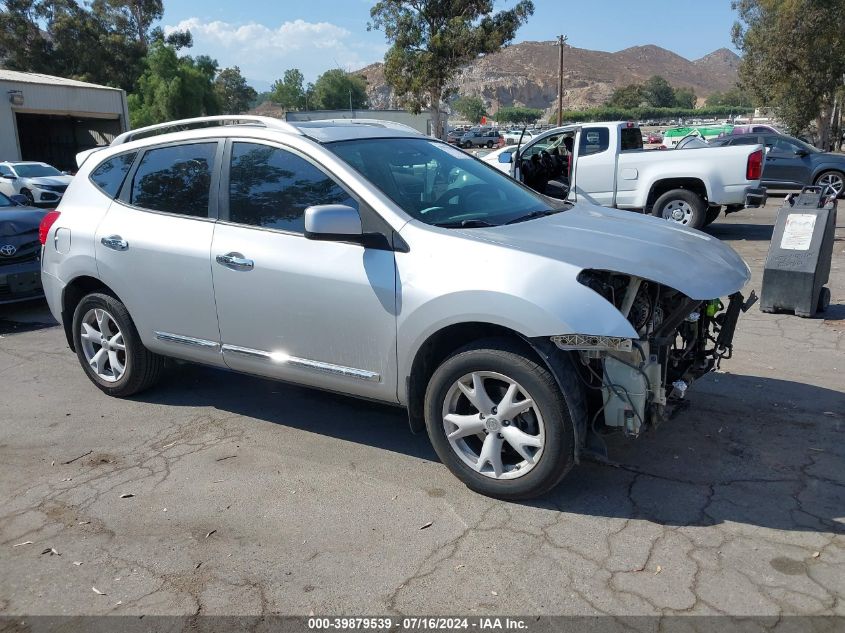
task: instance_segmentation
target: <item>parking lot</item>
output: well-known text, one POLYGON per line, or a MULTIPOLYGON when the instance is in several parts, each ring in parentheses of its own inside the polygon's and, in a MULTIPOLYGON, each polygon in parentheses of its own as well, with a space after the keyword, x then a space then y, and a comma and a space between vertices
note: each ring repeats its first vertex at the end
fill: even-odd
MULTIPOLYGON (((690 389, 688 411, 640 440, 611 445, 612 465, 581 463, 550 496, 525 504, 495 501, 467 491, 438 461, 426 436, 410 434, 404 411, 296 387, 186 364, 174 364, 158 387, 126 402, 106 397, 89 382, 45 307, 39 303, 0 308, 0 609, 5 614, 587 614, 845 614, 845 254, 845 226, 841 210, 831 276, 832 304, 824 319, 762 314, 756 306, 741 319, 733 359, 690 389)), ((718 220, 707 231, 731 244, 750 263, 758 295, 763 265, 780 198, 774 197, 764 209, 748 210, 718 220)))

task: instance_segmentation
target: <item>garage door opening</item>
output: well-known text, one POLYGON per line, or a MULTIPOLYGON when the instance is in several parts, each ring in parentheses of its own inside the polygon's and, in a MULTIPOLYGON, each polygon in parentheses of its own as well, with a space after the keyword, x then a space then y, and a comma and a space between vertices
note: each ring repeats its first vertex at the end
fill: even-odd
POLYGON ((18 136, 22 160, 46 162, 62 170, 76 171, 75 155, 79 152, 99 146, 108 145, 122 130, 119 119, 82 118, 67 116, 16 113, 18 136))

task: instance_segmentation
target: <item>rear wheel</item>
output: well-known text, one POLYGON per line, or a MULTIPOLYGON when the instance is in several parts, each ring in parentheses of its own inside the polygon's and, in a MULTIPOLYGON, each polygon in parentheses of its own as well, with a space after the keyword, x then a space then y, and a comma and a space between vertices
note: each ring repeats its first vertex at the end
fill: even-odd
POLYGON ((132 320, 123 303, 108 294, 92 293, 83 298, 75 309, 73 321, 73 339, 78 358, 89 379, 99 388, 110 396, 126 397, 147 389, 157 381, 163 367, 164 359, 146 349, 142 343, 132 320))
POLYGON ((835 193, 836 197, 842 197, 845 192, 845 174, 837 171, 827 171, 820 174, 816 179, 814 184, 821 187, 825 190, 835 193))
POLYGON ((495 498, 513 500, 535 497, 553 488, 572 467, 574 460, 573 424, 563 395, 551 373, 506 340, 490 339, 465 347, 447 360, 435 371, 427 388, 425 406, 427 431, 434 447, 444 465, 472 490, 495 498))
POLYGON ((657 199, 652 209, 653 215, 690 228, 700 229, 705 225, 707 208, 707 202, 694 192, 684 189, 675 189, 665 193, 657 199))
POLYGON ((489 141, 486 143, 486 147, 489 149, 491 149, 495 146, 494 145, 493 141, 489 141))

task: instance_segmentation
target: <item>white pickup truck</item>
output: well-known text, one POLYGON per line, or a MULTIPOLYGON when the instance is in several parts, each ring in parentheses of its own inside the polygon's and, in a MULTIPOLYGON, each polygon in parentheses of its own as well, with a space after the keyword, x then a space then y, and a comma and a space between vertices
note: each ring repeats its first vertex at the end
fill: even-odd
POLYGON ((641 130, 630 122, 603 122, 559 127, 540 134, 518 148, 507 147, 495 152, 488 162, 542 193, 555 197, 574 200, 583 199, 603 206, 641 211, 695 228, 701 228, 714 221, 724 205, 727 213, 765 204, 766 190, 760 186, 765 149, 760 145, 663 150, 643 150, 641 130))

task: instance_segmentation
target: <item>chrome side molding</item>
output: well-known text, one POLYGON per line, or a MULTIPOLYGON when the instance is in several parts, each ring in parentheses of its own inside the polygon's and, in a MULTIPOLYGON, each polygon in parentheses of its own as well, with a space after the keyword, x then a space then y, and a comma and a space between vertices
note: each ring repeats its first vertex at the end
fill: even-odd
POLYGON ((295 357, 282 353, 275 353, 249 348, 225 344, 221 347, 224 353, 236 354, 273 363, 286 364, 292 366, 340 376, 348 377, 377 383, 381 378, 379 374, 371 371, 343 366, 325 362, 295 357))
POLYGON ((155 331, 154 333, 157 339, 167 342, 197 347, 208 348, 218 348, 221 346, 217 342, 169 333, 167 332, 155 331))

